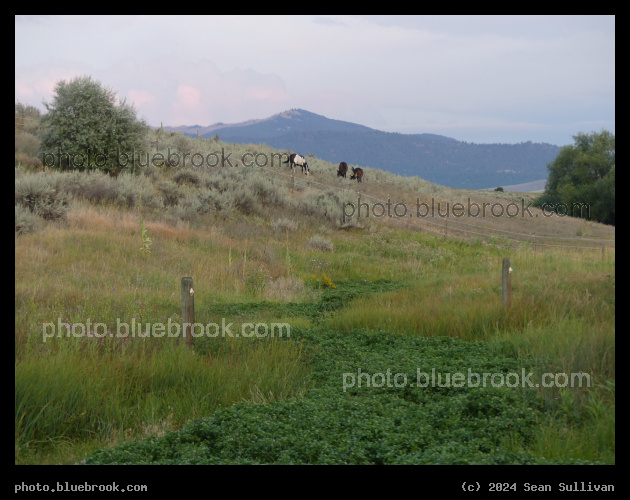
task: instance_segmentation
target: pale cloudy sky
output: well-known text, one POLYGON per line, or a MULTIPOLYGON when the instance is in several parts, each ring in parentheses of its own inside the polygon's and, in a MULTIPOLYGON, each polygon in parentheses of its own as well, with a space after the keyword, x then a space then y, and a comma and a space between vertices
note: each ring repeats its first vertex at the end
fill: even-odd
POLYGON ((327 16, 15 16, 15 100, 43 108, 42 101, 51 101, 55 82, 88 74, 132 103, 150 125, 209 125, 217 122, 232 123, 269 116, 293 108, 300 108, 332 118, 354 122, 381 130, 404 133, 433 133, 477 143, 545 142, 558 145, 573 144, 573 136, 579 132, 615 131, 615 16, 327 16))

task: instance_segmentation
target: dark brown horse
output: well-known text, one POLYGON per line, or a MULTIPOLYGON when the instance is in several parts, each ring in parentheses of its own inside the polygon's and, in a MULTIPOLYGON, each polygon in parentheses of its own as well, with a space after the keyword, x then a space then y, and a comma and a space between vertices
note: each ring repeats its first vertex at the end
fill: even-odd
POLYGON ((348 170, 348 166, 346 162, 341 162, 339 165, 337 173, 337 177, 341 177, 346 178, 346 175, 348 170))
POLYGON ((356 168, 352 167, 352 176, 349 178, 352 180, 356 179, 358 183, 362 182, 363 174, 363 170, 360 168, 356 168))

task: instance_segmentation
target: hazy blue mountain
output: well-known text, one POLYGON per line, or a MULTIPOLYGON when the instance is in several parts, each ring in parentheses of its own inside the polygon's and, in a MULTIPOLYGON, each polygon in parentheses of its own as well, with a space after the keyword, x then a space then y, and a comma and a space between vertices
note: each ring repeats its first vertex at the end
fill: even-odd
POLYGON ((310 154, 335 164, 344 161, 350 165, 376 168, 407 176, 418 176, 431 182, 450 187, 480 189, 496 186, 520 184, 547 178, 548 173, 546 165, 554 160, 560 149, 555 145, 528 142, 516 144, 479 144, 463 142, 437 134, 404 134, 379 131, 365 126, 339 120, 335 120, 300 109, 293 109, 268 118, 235 124, 220 123, 204 127, 197 125, 186 127, 164 127, 169 130, 178 130, 189 136, 212 137, 219 135, 221 140, 228 142, 260 144, 264 143, 272 147, 302 154, 310 154))

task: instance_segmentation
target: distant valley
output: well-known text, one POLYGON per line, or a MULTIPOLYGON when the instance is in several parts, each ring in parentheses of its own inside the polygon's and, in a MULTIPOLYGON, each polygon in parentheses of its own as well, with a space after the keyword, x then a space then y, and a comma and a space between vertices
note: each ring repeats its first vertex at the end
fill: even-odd
POLYGON ((208 126, 165 126, 166 130, 179 131, 188 136, 209 138, 218 136, 223 141, 229 142, 259 144, 263 143, 278 149, 285 149, 305 155, 311 154, 326 161, 337 163, 344 161, 353 166, 372 167, 405 176, 417 176, 434 183, 455 188, 486 189, 492 186, 508 186, 524 184, 548 178, 547 164, 555 159, 561 147, 549 144, 527 142, 516 144, 479 144, 463 142, 444 136, 426 133, 422 134, 405 134, 385 132, 349 122, 331 119, 300 109, 292 109, 265 119, 252 120, 236 124, 219 123, 208 126))

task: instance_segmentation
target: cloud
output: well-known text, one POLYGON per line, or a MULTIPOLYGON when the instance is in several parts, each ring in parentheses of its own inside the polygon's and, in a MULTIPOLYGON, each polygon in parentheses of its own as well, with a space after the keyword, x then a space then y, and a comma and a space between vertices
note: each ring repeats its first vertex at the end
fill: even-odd
POLYGON ((80 63, 53 62, 40 65, 22 68, 20 72, 15 77, 15 99, 25 104, 30 104, 43 110, 43 101, 50 102, 53 97, 54 89, 57 83, 62 80, 69 80, 78 76, 90 73, 90 66, 80 63))
MULTIPOLYGON (((192 64, 183 60, 172 53, 169 57, 168 71, 162 71, 159 79, 142 77, 136 83, 143 86, 144 95, 159 96, 157 100, 136 102, 139 113, 145 116, 150 124, 157 125, 161 122, 171 125, 194 124, 207 125, 221 121, 243 121, 253 118, 263 118, 290 108, 292 103, 292 96, 279 76, 271 74, 263 74, 250 68, 244 70, 234 69, 224 72, 220 71, 212 61, 205 59, 196 64, 192 64)), ((144 62, 134 66, 136 74, 145 75, 155 74, 164 65, 158 60, 144 62)), ((115 68, 110 68, 109 75, 113 72, 115 68)))
POLYGON ((183 108, 185 112, 190 112, 196 107, 201 106, 201 92, 196 87, 187 85, 179 85, 176 90, 177 100, 173 105, 174 108, 183 108))
POLYGON ((136 107, 141 106, 149 105, 153 105, 157 101, 157 97, 153 94, 145 90, 136 90, 130 89, 127 93, 130 103, 136 107))

